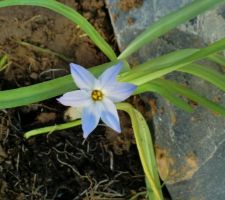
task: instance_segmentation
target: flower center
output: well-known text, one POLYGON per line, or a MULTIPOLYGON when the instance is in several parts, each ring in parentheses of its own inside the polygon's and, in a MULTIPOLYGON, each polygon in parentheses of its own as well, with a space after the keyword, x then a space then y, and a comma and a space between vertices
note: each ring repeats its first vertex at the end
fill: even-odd
POLYGON ((93 90, 91 96, 94 101, 99 101, 103 99, 103 93, 99 90, 93 90))

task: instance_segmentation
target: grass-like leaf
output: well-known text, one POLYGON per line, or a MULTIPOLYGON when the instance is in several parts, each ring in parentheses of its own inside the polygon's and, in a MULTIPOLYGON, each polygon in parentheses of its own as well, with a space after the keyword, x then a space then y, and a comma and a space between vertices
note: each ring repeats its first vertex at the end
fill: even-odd
POLYGON ((146 74, 146 70, 154 71, 159 70, 165 68, 165 66, 175 65, 177 63, 199 51, 199 49, 182 49, 154 58, 149 60, 144 63, 134 67, 133 70, 133 72, 145 71, 146 74))
POLYGON ((0 1, 0 8, 2 7, 6 7, 20 5, 28 5, 44 7, 56 12, 66 17, 73 22, 80 26, 80 27, 92 40, 112 62, 117 60, 117 56, 115 54, 113 50, 110 46, 101 36, 96 30, 86 19, 73 9, 57 1, 53 0, 2 0, 4 1, 0 1))
POLYGON ((61 124, 57 124, 52 126, 45 127, 32 130, 25 133, 24 136, 27 140, 28 139, 31 137, 43 134, 50 134, 54 132, 55 131, 57 131, 71 128, 76 126, 81 125, 81 120, 76 120, 74 121, 73 121, 61 124))
POLYGON ((207 58, 210 60, 224 67, 225 67, 225 57, 219 54, 215 54, 211 55, 207 58))
MULTIPOLYGON (((196 61, 200 60, 209 56, 219 51, 221 51, 225 49, 225 38, 219 40, 205 48, 203 48, 192 54, 172 64, 164 64, 157 66, 157 69, 154 68, 156 67, 152 67, 147 70, 140 70, 140 72, 132 73, 133 72, 128 72, 127 71, 126 76, 121 76, 121 81, 129 81, 137 85, 141 85, 145 83, 165 75, 181 68, 196 61)), ((148 62, 147 62, 142 65, 146 64, 146 68, 147 68, 148 62)))
POLYGON ((8 60, 8 56, 6 54, 0 58, 0 71, 4 70, 7 62, 8 60))
POLYGON ((188 20, 193 18, 203 12, 214 7, 215 6, 222 3, 225 3, 224 0, 196 0, 181 9, 178 10, 162 18, 153 24, 148 27, 148 28, 132 41, 124 51, 120 54, 119 58, 123 59, 126 58, 143 46, 157 38, 172 29, 188 20))
POLYGON ((163 197, 158 173, 157 168, 157 166, 155 158, 154 148, 152 140, 150 131, 146 122, 144 118, 140 112, 133 108, 130 104, 126 103, 117 103, 117 108, 126 112, 129 114, 134 132, 135 139, 137 146, 142 165, 146 176, 147 184, 147 188, 149 188, 148 195, 148 199, 151 200, 163 200, 163 197))
POLYGON ((219 88, 225 92, 225 76, 218 72, 205 66, 203 66, 199 64, 191 64, 179 69, 179 71, 191 74, 196 76, 200 78, 209 82, 219 88))
MULTIPOLYGON (((4 91, 0 91, 0 109, 10 108, 29 104, 47 99, 60 95, 72 90, 76 89, 76 86, 72 79, 71 75, 66 75, 68 76, 61 77, 53 80, 47 81, 37 84, 16 89, 13 89, 4 91)), ((102 72, 103 71, 114 64, 116 64, 114 62, 110 62, 90 69, 91 72, 97 76, 101 74, 102 72)))
POLYGON ((166 99, 174 105, 188 112, 192 112, 193 110, 193 108, 186 102, 177 96, 177 94, 173 91, 168 89, 167 87, 159 85, 156 83, 149 82, 149 83, 144 84, 138 87, 136 91, 135 90, 135 94, 138 94, 148 92, 152 92, 156 93, 160 95, 166 99))
POLYGON ((202 106, 207 108, 224 116, 225 116, 225 107, 211 101, 200 95, 196 92, 190 89, 175 82, 169 80, 161 79, 157 79, 152 82, 162 86, 163 87, 165 87, 173 91, 178 94, 186 97, 192 100, 202 106))
POLYGON ((40 47, 27 42, 21 41, 18 42, 18 43, 23 46, 25 46, 29 48, 38 52, 39 52, 52 55, 56 56, 60 58, 65 61, 70 62, 72 61, 72 58, 69 58, 59 53, 53 51, 49 49, 40 47))
MULTIPOLYGON (((53 80, 38 84, 17 89, 10 90, 4 91, 0 91, 0 109, 14 107, 28 104, 44 100, 59 95, 72 90, 76 88, 70 76, 66 76, 53 80)), ((183 67, 188 64, 211 55, 218 51, 225 49, 225 38, 212 44, 208 47, 198 50, 189 50, 189 56, 185 56, 184 52, 182 52, 184 58, 176 60, 171 64, 167 64, 171 62, 171 58, 164 59, 164 63, 160 63, 160 59, 157 61, 161 64, 157 66, 157 62, 154 63, 157 69, 153 67, 147 68, 149 63, 145 63, 141 66, 147 70, 142 70, 139 67, 138 71, 132 71, 126 72, 119 77, 119 81, 131 82, 139 86, 173 71, 183 67)), ((108 63, 100 67, 93 69, 93 73, 99 74, 105 69, 114 63, 108 63)))

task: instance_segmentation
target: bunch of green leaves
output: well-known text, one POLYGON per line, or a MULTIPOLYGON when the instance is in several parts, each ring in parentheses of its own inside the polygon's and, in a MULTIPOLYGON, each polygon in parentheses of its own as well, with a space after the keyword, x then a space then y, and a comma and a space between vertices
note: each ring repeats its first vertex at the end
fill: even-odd
MULTIPOLYGON (((136 84, 138 87, 135 94, 151 91, 161 95, 177 106, 189 112, 193 110, 191 106, 180 97, 184 96, 207 108, 220 114, 225 116, 225 108, 202 96, 196 92, 176 82, 161 78, 167 74, 177 70, 183 72, 191 74, 207 81, 225 92, 225 77, 217 71, 195 63, 202 59, 207 59, 223 66, 225 65, 225 58, 216 53, 225 49, 225 39, 221 39, 205 48, 199 49, 185 49, 173 52, 156 58, 141 64, 132 69, 126 68, 118 77, 120 81, 126 81, 136 84)), ((114 63, 118 62, 118 60, 122 60, 126 63, 126 59, 146 44, 151 42, 155 39, 177 26, 207 10, 215 6, 225 3, 225 0, 196 0, 181 9, 162 18, 149 27, 132 41, 122 53, 117 57, 115 53, 109 45, 85 18, 71 8, 64 5, 54 0, 1 0, 0 7, 5 7, 19 5, 28 5, 45 7, 58 13, 66 17, 79 26, 86 33, 105 55, 109 58, 110 62, 103 65, 94 67, 90 69, 96 76, 114 63)), ((154 151, 149 130, 145 121, 141 114, 129 105, 121 103, 117 105, 118 109, 122 109, 130 115, 141 160, 146 177, 149 199, 154 200, 163 199, 161 188, 154 157, 154 151)), ((37 84, 16 89, 0 91, 0 109, 10 108, 29 104, 57 96, 77 88, 72 81, 71 74, 63 77, 37 84)), ((80 120, 68 123, 30 131, 25 134, 26 138, 39 134, 72 127, 80 124, 80 120)), ((5 60, 4 56, 0 61, 0 66, 4 66, 5 60)))

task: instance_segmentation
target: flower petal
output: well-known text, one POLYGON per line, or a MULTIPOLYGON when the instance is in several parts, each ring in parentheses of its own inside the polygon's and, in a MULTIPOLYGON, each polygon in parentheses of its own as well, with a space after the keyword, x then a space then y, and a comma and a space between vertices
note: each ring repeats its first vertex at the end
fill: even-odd
POLYGON ((102 102, 102 106, 103 106, 101 114, 101 118, 103 122, 114 130, 119 133, 121 132, 120 124, 117 109, 116 111, 116 106, 114 105, 112 101, 111 102, 108 98, 104 98, 104 100, 102 102))
POLYGON ((66 106, 77 107, 82 107, 90 105, 92 101, 89 93, 84 90, 76 90, 78 91, 74 91, 66 93, 61 97, 57 99, 60 103, 66 106))
POLYGON ((90 133, 96 128, 98 124, 100 119, 100 115, 101 111, 100 112, 100 107, 97 102, 93 102, 91 105, 91 106, 83 108, 82 117, 82 128, 84 133, 83 136, 85 138, 87 138, 90 133))
POLYGON ((79 88, 82 89, 88 89, 88 90, 92 89, 96 79, 90 72, 83 67, 79 65, 72 63, 70 64, 71 74, 72 76, 74 81, 79 88))
POLYGON ((132 94, 135 90, 137 86, 133 85, 135 84, 125 83, 120 83, 118 82, 115 86, 107 90, 105 94, 108 98, 114 102, 119 102, 123 101, 132 95, 132 94))
POLYGON ((115 83, 116 79, 116 77, 119 73, 123 65, 122 61, 121 63, 120 61, 118 64, 113 66, 109 68, 105 71, 103 72, 99 78, 100 82, 102 88, 105 88, 108 84, 109 86, 114 83, 115 83))

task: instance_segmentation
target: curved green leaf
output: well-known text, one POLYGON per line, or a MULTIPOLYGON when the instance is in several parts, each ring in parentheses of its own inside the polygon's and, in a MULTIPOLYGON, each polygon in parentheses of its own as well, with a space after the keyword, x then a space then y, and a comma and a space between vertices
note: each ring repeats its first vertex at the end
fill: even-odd
MULTIPOLYGON (((29 104, 47 99, 57 96, 72 90, 76 89, 76 86, 73 81, 71 75, 66 75, 68 76, 61 77, 53 80, 47 81, 37 84, 16 89, 13 89, 4 91, 0 91, 0 109, 10 108, 29 104)), ((99 75, 106 69, 110 66, 114 64, 114 62, 110 62, 90 69, 91 72, 96 75, 99 75)))
MULTIPOLYGON (((169 64, 165 63, 156 67, 157 71, 154 67, 147 69, 149 70, 140 70, 140 72, 132 73, 132 71, 126 73, 126 77, 122 75, 120 80, 123 81, 129 81, 137 85, 141 85, 145 83, 165 75, 181 68, 196 61, 200 60, 209 56, 219 51, 221 51, 225 49, 225 38, 219 40, 205 48, 203 48, 192 54, 172 64, 169 64)), ((147 67, 148 61, 147 64, 145 63, 142 65, 146 64, 147 67)))
POLYGON ((146 176, 147 184, 147 188, 151 189, 148 191, 149 195, 149 200, 163 200, 163 197, 157 167, 155 156, 154 148, 152 140, 150 131, 146 122, 144 118, 140 112, 133 108, 130 104, 126 103, 118 103, 117 105, 117 109, 122 110, 128 113, 131 119, 132 126, 134 133, 135 139, 137 146, 142 165, 146 176))
POLYGON ((211 55, 207 58, 210 60, 224 67, 225 65, 225 57, 219 54, 215 54, 211 55))
MULTIPOLYGON (((28 104, 47 99, 61 94, 74 89, 74 85, 72 79, 69 77, 61 77, 61 78, 43 83, 17 89, 4 91, 0 91, 0 109, 14 107, 28 104)), ((186 65, 198 60, 206 57, 212 54, 225 48, 225 38, 212 44, 208 47, 199 50, 195 53, 181 60, 179 60, 172 65, 167 66, 167 63, 160 66, 159 70, 151 72, 152 69, 146 70, 140 70, 140 72, 130 70, 129 72, 124 72, 125 76, 120 74, 118 78, 120 81, 124 81, 133 83, 139 86, 152 80, 160 77, 166 74, 185 66, 186 65)), ((102 66, 100 69, 99 73, 101 72, 109 66, 114 63, 109 63, 102 66)), ((92 70, 94 71, 99 69, 92 70)))
POLYGON ((225 76, 218 72, 212 69, 209 69, 208 67, 197 64, 191 64, 179 69, 179 71, 191 74, 197 76, 202 79, 207 81, 211 83, 225 92, 225 76))
POLYGON ((4 70, 7 62, 8 60, 8 56, 6 54, 0 58, 0 71, 4 70))
POLYGON ((28 139, 31 137, 43 134, 44 134, 48 133, 46 134, 53 133, 55 131, 57 131, 71 128, 76 126, 81 125, 81 120, 77 120, 73 121, 61 124, 57 124, 52 126, 45 127, 32 130, 25 133, 24 132, 24 136, 27 140, 28 139))
POLYGON ((188 112, 192 112, 193 110, 191 106, 183 100, 176 96, 174 91, 169 90, 167 87, 163 87, 155 83, 150 82, 142 85, 138 87, 134 94, 138 94, 148 92, 154 92, 160 95, 166 99, 174 105, 188 112))
POLYGON ((173 65, 177 63, 177 62, 181 62, 181 61, 199 51, 201 49, 181 49, 158 57, 151 59, 144 63, 134 67, 132 70, 134 71, 132 72, 138 71, 136 72, 149 70, 154 71, 159 70, 163 68, 165 68, 165 66, 173 65))
POLYGON ((24 5, 28 5, 44 7, 56 12, 66 17, 73 22, 80 26, 80 27, 92 40, 102 51, 111 61, 116 61, 117 57, 112 49, 109 44, 105 41, 91 24, 83 17, 77 12, 73 9, 61 3, 54 0, 2 0, 4 1, 0 1, 0 8, 2 7, 6 7, 20 5, 18 6, 24 5))
POLYGON ((155 83, 156 83, 162 86, 163 87, 169 88, 178 94, 179 94, 188 98, 196 102, 200 105, 207 108, 224 116, 225 116, 225 107, 222 106, 217 104, 212 101, 208 100, 207 98, 203 97, 194 91, 190 89, 172 81, 167 80, 163 79, 157 79, 152 82, 155 83))
POLYGON ((126 49, 122 52, 118 58, 121 59, 127 58, 129 56, 143 46, 157 38, 172 29, 188 20, 193 18, 203 12, 207 10, 212 8, 217 5, 225 2, 224 0, 196 0, 184 7, 170 14, 165 16, 153 24, 151 25, 143 32, 130 43, 126 49))

